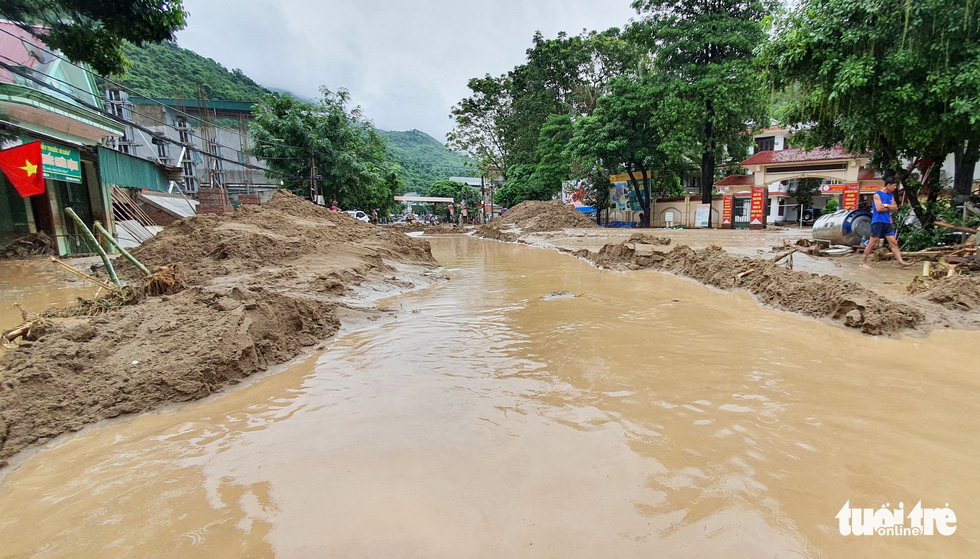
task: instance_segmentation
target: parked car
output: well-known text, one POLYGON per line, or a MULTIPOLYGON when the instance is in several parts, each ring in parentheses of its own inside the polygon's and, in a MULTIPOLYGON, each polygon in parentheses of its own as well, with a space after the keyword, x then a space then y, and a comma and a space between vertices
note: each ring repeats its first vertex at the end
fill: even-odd
POLYGON ((370 218, 365 212, 358 210, 349 210, 344 212, 354 218, 364 222, 370 222, 370 218))

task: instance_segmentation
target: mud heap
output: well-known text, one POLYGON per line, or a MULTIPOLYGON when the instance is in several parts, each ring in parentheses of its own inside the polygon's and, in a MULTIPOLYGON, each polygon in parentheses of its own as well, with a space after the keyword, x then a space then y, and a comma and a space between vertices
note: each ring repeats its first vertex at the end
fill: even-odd
POLYGON ((552 201, 525 201, 508 210, 506 214, 493 220, 488 224, 478 227, 477 235, 487 238, 499 240, 514 241, 519 234, 560 230, 570 228, 594 228, 598 226, 574 207, 557 200, 552 201))
MULTIPOLYGON (((340 299, 364 281, 379 291, 394 292, 412 285, 405 277, 421 276, 435 265, 428 243, 321 208, 281 191, 265 206, 244 207, 232 216, 199 216, 177 222, 133 253, 149 268, 182 262, 190 288, 175 295, 145 298, 142 302, 96 316, 52 321, 52 329, 36 341, 26 342, 0 356, 0 465, 19 450, 102 419, 152 409, 168 402, 198 399, 256 372, 293 358, 302 349, 335 334, 343 317, 375 318, 381 311, 355 311, 340 299)), ((119 266, 125 276, 136 278, 135 269, 119 266)))
POLYGON ((942 278, 934 282, 924 291, 917 295, 922 299, 941 305, 948 309, 966 312, 980 311, 980 276, 974 275, 969 276, 961 275, 955 275, 950 277, 942 278))
POLYGON ((690 278, 707 285, 723 290, 744 289, 753 294, 761 303, 771 307, 817 318, 833 320, 871 335, 894 334, 919 327, 926 321, 925 313, 917 307, 888 299, 879 295, 857 283, 837 277, 789 270, 772 261, 732 255, 717 247, 695 250, 687 246, 679 246, 670 251, 662 251, 657 245, 628 243, 606 244, 597 254, 583 250, 574 254, 592 260, 597 266, 613 269, 655 269, 690 278))

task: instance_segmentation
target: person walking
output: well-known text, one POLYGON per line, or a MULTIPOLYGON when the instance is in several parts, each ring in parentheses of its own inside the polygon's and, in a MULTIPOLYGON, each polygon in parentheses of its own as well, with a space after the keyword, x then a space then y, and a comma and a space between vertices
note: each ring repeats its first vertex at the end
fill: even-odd
POLYGON ((895 177, 891 176, 884 179, 884 186, 882 190, 874 194, 873 198, 871 238, 864 252, 861 268, 871 269, 868 259, 869 255, 875 250, 881 238, 885 238, 899 265, 903 267, 910 266, 912 262, 903 260, 892 224, 892 218, 891 213, 899 210, 894 198, 894 194, 897 189, 898 183, 895 177))

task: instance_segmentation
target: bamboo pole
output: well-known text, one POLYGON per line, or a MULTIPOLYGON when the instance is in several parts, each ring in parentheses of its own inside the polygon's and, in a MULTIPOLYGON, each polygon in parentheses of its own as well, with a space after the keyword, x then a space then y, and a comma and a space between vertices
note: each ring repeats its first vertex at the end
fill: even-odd
POLYGON ((71 217, 84 233, 89 243, 96 251, 100 256, 112 281, 116 286, 120 286, 121 284, 115 272, 114 268, 105 251, 98 242, 94 235, 84 223, 76 214, 71 207, 65 207, 65 213, 71 217))
POLYGON ((110 284, 104 281, 89 275, 61 261, 54 257, 50 257, 50 260, 55 264, 61 267, 76 276, 96 284, 103 288, 111 290, 115 290, 117 287, 110 284))
POLYGON ((104 235, 109 243, 123 256, 141 271, 144 275, 149 276, 150 274, 149 270, 116 241, 113 237, 100 223, 96 222, 94 225, 96 230, 97 230, 104 235))

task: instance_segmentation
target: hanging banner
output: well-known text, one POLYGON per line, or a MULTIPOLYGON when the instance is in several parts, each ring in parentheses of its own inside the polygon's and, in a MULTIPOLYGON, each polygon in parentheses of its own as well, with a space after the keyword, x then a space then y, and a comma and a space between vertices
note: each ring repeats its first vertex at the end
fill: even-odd
POLYGON ((729 195, 723 197, 723 209, 721 227, 727 229, 732 228, 733 212, 733 204, 734 196, 729 195))
POLYGON ((849 210, 854 210, 858 208, 859 202, 860 188, 858 184, 850 184, 844 185, 843 194, 842 209, 849 210))
POLYGON ((767 194, 767 189, 764 187, 753 187, 751 193, 750 222, 750 228, 764 228, 765 224, 765 209, 767 194))

